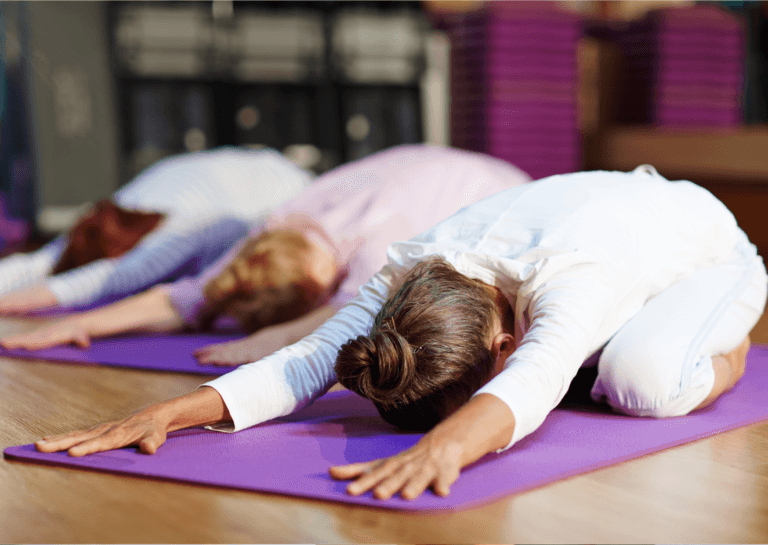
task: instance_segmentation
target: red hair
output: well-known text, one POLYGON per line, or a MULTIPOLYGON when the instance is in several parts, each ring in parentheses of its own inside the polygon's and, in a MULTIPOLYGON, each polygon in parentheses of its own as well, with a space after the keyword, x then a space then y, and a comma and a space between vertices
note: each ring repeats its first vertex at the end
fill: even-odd
POLYGON ((109 200, 101 200, 96 204, 91 212, 79 220, 68 234, 69 241, 54 268, 52 274, 58 274, 104 258, 116 258, 131 250, 146 234, 153 230, 164 216, 164 214, 133 211, 122 208, 109 200))

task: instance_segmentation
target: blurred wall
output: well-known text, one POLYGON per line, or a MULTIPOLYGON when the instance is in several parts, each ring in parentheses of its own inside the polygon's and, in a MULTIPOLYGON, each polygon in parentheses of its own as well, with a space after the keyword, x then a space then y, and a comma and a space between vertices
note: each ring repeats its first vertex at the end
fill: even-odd
POLYGON ((30 127, 34 137, 33 155, 36 163, 36 197, 41 227, 56 230, 59 220, 58 213, 111 194, 117 187, 117 151, 116 120, 108 47, 106 5, 102 2, 26 2, 24 18, 29 46, 28 75, 31 91, 29 98, 30 127))

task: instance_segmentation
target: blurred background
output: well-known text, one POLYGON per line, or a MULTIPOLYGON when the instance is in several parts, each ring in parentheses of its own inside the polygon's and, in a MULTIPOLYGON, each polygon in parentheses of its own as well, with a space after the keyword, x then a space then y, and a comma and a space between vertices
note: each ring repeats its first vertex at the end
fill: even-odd
POLYGON ((298 164, 319 174, 340 164, 397 144, 423 142, 481 151, 511 161, 535 178, 585 169, 627 170, 649 162, 668 178, 686 178, 707 187, 729 206, 764 256, 768 251, 768 2, 617 1, 533 2, 433 1, 361 2, 352 1, 262 2, 215 0, 146 2, 94 1, 0 2, 0 253, 32 248, 69 227, 88 204, 109 195, 147 166, 166 156, 227 145, 276 148, 298 164))

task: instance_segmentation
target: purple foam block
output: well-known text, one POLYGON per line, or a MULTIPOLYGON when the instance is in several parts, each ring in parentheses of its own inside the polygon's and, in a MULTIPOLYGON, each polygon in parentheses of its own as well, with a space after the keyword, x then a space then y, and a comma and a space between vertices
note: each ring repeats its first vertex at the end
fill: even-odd
POLYGON ((225 434, 199 429, 186 430, 169 434, 167 442, 153 455, 144 455, 131 448, 74 458, 63 453, 41 454, 31 445, 6 448, 4 452, 7 458, 223 487, 260 491, 401 510, 448 510, 465 508, 714 434, 768 419, 768 348, 754 346, 749 355, 746 375, 733 389, 707 409, 686 416, 658 420, 617 415, 591 408, 554 410, 538 430, 502 454, 490 454, 465 469, 447 497, 443 498, 428 492, 413 502, 395 498, 385 501, 375 500, 370 493, 355 498, 345 493, 346 483, 332 480, 327 473, 328 466, 365 461, 394 454, 415 444, 421 435, 399 432, 381 420, 370 402, 348 392, 331 393, 300 413, 233 434, 225 434))
POLYGON ((548 29, 529 29, 523 30, 476 27, 466 27, 452 34, 452 44, 458 49, 469 47, 482 47, 488 50, 507 51, 524 51, 551 56, 568 56, 572 57, 576 54, 578 41, 581 32, 563 31, 555 27, 548 29))
POLYGON ((577 129, 576 120, 577 116, 575 110, 565 110, 557 108, 550 108, 542 107, 537 109, 538 113, 534 113, 529 109, 516 108, 512 104, 506 107, 494 109, 490 108, 460 111, 454 114, 456 128, 463 127, 468 130, 476 130, 483 127, 478 127, 477 123, 480 122, 484 125, 498 127, 502 130, 506 129, 517 132, 528 130, 536 130, 541 132, 570 131, 577 129), (483 117, 478 117, 478 112, 484 112, 483 117))
POLYGON ((650 19, 655 28, 660 32, 684 32, 704 28, 722 34, 740 33, 744 28, 743 19, 726 11, 715 5, 700 4, 693 6, 685 6, 664 8, 650 12, 650 19))
POLYGON ((733 74, 743 74, 744 68, 743 58, 735 60, 724 60, 704 59, 700 57, 684 57, 662 56, 657 58, 653 57, 634 57, 627 64, 628 69, 639 71, 649 71, 649 77, 653 72, 666 73, 680 72, 688 75, 707 74, 721 74, 733 76, 733 74))
POLYGON ((581 147, 580 136, 575 133, 559 135, 551 135, 521 132, 507 134, 486 129, 485 133, 466 134, 467 138, 472 138, 478 141, 483 140, 490 149, 494 146, 502 148, 512 147, 522 152, 524 150, 529 151, 534 149, 551 150, 554 154, 559 150, 563 155, 574 156, 578 155, 581 147))
MULTIPOLYGON (((576 100, 570 97, 565 98, 530 95, 525 97, 521 96, 516 100, 498 98, 492 95, 477 94, 473 96, 466 94, 457 98, 458 106, 466 107, 463 111, 471 112, 476 111, 479 106, 485 111, 492 112, 496 115, 509 115, 518 118, 527 116, 534 118, 539 115, 543 115, 552 117, 559 116, 565 116, 576 112, 576 100)), ((462 109, 456 109, 457 114, 462 112, 462 109)))
POLYGON ((193 355, 194 351, 207 345, 234 340, 243 337, 239 332, 225 334, 188 334, 125 336, 93 341, 91 346, 85 349, 72 346, 60 346, 36 351, 21 349, 6 350, 0 347, 0 356, 7 356, 47 360, 66 363, 97 364, 120 367, 211 375, 221 375, 232 370, 232 367, 224 367, 209 365, 200 365, 193 355))
POLYGON ((577 91, 575 86, 570 82, 532 82, 497 80, 478 74, 474 81, 465 76, 453 80, 451 88, 452 98, 452 103, 456 100, 467 102, 480 101, 502 105, 509 102, 513 102, 518 104, 535 106, 542 105, 575 108, 577 91))
MULTIPOLYGON (((488 77, 493 79, 520 80, 527 81, 532 78, 536 80, 547 81, 575 81, 578 75, 576 66, 564 67, 531 64, 522 66, 502 64, 493 64, 484 66, 484 72, 488 77)), ((460 77, 465 73, 471 71, 477 67, 471 65, 467 68, 456 62, 453 66, 456 77, 460 77)))
POLYGON ((731 64, 736 63, 742 63, 744 58, 744 48, 737 46, 730 47, 714 46, 707 47, 699 46, 693 46, 689 44, 670 44, 666 42, 658 43, 654 49, 654 53, 659 57, 673 58, 678 59, 708 59, 715 63, 731 64))
POLYGON ((696 103, 701 100, 702 105, 720 107, 727 104, 740 104, 742 99, 741 93, 736 89, 711 86, 689 85, 656 85, 653 91, 656 102, 675 103, 673 102, 696 103))
POLYGON ((728 72, 721 72, 685 71, 659 68, 655 71, 654 76, 656 82, 673 85, 682 84, 713 85, 728 86, 735 89, 740 89, 743 81, 743 70, 728 72))
POLYGON ((563 172, 572 172, 576 170, 581 158, 581 148, 544 143, 534 143, 529 145, 519 144, 512 144, 501 141, 485 141, 485 151, 491 155, 505 159, 522 168, 522 164, 529 165, 536 163, 550 165, 563 168, 563 172))
POLYGON ((480 62, 487 66, 497 64, 501 65, 536 66, 545 63, 549 66, 561 69, 573 69, 577 62, 575 50, 568 54, 551 54, 538 49, 533 50, 523 47, 516 49, 503 50, 495 49, 485 46, 468 46, 454 53, 454 60, 465 62, 480 62))
POLYGON ((729 60, 721 60, 709 58, 676 56, 665 56, 659 58, 657 62, 658 69, 663 72, 706 73, 718 73, 743 75, 744 69, 743 57, 739 59, 729 60))
POLYGON ((742 32, 726 33, 722 33, 718 31, 703 31, 700 33, 658 33, 655 38, 660 45, 667 46, 678 46, 688 48, 695 48, 702 47, 705 51, 716 48, 726 50, 736 49, 743 52, 744 44, 744 35, 742 32))
POLYGON ((581 147, 581 138, 577 131, 564 132, 559 134, 539 133, 532 131, 509 131, 493 130, 487 127, 484 132, 467 133, 466 137, 485 142, 490 146, 513 147, 520 150, 536 148, 557 150, 561 149, 577 155, 581 147))
POLYGON ((741 112, 737 110, 720 112, 711 110, 690 108, 686 109, 664 108, 655 108, 652 113, 654 121, 665 124, 670 123, 691 124, 702 125, 711 124, 719 126, 731 126, 740 124, 742 120, 741 112))
MULTIPOLYGON (((484 11, 479 12, 486 21, 498 24, 506 23, 527 25, 534 24, 557 25, 563 27, 573 27, 582 28, 581 17, 576 13, 562 9, 550 2, 509 1, 488 3, 484 11)), ((467 19, 471 19, 473 14, 469 15, 467 19)))
POLYGON ((488 128, 496 134, 521 135, 530 133, 537 134, 571 133, 579 130, 576 121, 576 115, 570 112, 562 114, 565 119, 559 120, 555 119, 547 112, 542 114, 538 120, 532 116, 516 116, 512 114, 497 114, 487 110, 484 116, 472 115, 461 116, 457 115, 452 124, 455 130, 472 134, 489 134, 488 128))

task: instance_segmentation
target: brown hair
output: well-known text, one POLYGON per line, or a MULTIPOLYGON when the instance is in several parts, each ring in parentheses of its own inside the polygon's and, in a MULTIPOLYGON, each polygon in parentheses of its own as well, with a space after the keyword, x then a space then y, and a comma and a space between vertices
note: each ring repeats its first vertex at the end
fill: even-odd
POLYGON ((384 304, 374 320, 370 334, 347 342, 340 350, 335 365, 338 381, 347 388, 373 401, 384 420, 400 428, 422 431, 429 429, 469 399, 490 377, 496 360, 489 347, 496 306, 495 299, 487 285, 462 275, 444 259, 433 257, 415 266, 404 278, 402 285, 384 304))
POLYGON ((209 329, 217 317, 224 314, 234 317, 249 332, 254 332, 264 327, 295 319, 314 309, 323 293, 323 287, 307 273, 311 269, 312 247, 303 235, 289 230, 264 231, 260 236, 250 239, 225 269, 204 287, 205 304, 198 316, 198 324, 201 329, 209 329))
POLYGON ((84 265, 99 259, 119 257, 130 250, 148 233, 153 230, 164 216, 160 213, 151 213, 128 210, 120 207, 110 200, 100 200, 94 207, 90 213, 79 219, 68 235, 68 243, 51 273, 58 274, 84 265))

